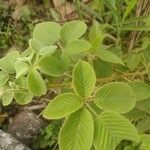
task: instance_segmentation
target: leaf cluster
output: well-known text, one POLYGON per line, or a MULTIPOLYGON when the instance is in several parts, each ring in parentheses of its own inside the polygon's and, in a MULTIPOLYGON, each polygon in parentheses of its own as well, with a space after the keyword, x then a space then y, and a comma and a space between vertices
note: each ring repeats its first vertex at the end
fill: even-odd
MULTIPOLYGON (((34 29, 32 38, 29 41, 29 46, 27 50, 20 54, 16 51, 12 51, 0 60, 0 76, 1 98, 4 106, 9 105, 13 100, 22 105, 30 103, 35 95, 36 96, 40 97, 46 94, 50 88, 60 88, 60 94, 59 94, 51 100, 43 112, 43 117, 47 119, 58 119, 66 117, 66 119, 59 134, 59 146, 61 150, 68 150, 72 149, 77 150, 88 150, 92 149, 99 150, 115 150, 118 145, 124 140, 132 141, 133 143, 141 146, 144 150, 148 150, 149 145, 148 141, 150 137, 149 135, 145 135, 150 129, 148 126, 142 126, 149 121, 149 113, 150 108, 149 104, 150 92, 150 85, 141 80, 137 81, 132 81, 137 74, 139 79, 145 75, 148 81, 149 69, 149 58, 146 57, 147 49, 147 45, 142 53, 138 53, 131 55, 133 58, 125 58, 117 53, 114 52, 115 47, 104 43, 107 36, 107 27, 100 24, 95 20, 89 31, 87 32, 87 25, 82 21, 77 20, 68 22, 61 26, 57 23, 51 22, 43 22, 36 25, 34 29), (141 73, 137 68, 138 64, 143 69, 141 73), (142 117, 135 115, 136 110, 142 117), (115 76, 122 76, 119 80, 115 76), (134 58, 139 59, 139 63, 134 59, 134 58), (143 115, 147 120, 143 120, 143 115), (100 82, 104 79, 105 83, 100 82), (138 57, 134 55, 139 55, 138 57), (130 121, 132 120, 136 123, 130 121)), ((124 20, 127 15, 127 11, 124 16, 124 20)))

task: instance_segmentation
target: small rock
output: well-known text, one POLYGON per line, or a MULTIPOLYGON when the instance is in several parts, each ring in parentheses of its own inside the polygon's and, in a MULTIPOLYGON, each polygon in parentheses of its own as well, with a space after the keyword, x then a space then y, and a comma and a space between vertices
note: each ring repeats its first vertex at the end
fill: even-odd
POLYGON ((13 137, 9 134, 6 133, 1 130, 0 131, 0 150, 32 150, 30 149, 23 144, 19 141, 18 141, 13 137))
POLYGON ((9 133, 25 144, 29 146, 30 146, 35 138, 36 138, 44 124, 42 120, 37 117, 32 111, 26 110, 24 110, 22 111, 14 117, 11 120, 9 125, 8 126, 7 132, 9 133))

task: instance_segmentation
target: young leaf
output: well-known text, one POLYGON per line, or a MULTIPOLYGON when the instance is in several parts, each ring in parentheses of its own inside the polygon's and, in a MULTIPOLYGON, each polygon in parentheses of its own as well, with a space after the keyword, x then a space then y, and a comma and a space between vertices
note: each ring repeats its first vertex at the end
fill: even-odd
POLYGON ((93 136, 94 129, 93 120, 91 115, 88 110, 84 109, 81 109, 71 115, 66 121, 63 126, 60 132, 59 137, 59 145, 61 150, 90 150, 91 146, 92 146, 93 136))
POLYGON ((96 82, 96 78, 94 70, 90 64, 84 61, 79 61, 75 66, 73 70, 73 82, 75 91, 81 96, 84 97, 88 97, 92 94, 93 90, 94 87, 96 82))
POLYGON ((92 49, 91 47, 90 51, 94 52, 101 46, 102 42, 105 37, 105 34, 103 33, 103 29, 101 25, 96 21, 94 21, 90 29, 88 37, 89 37, 89 40, 92 45, 92 49))
POLYGON ((31 92, 27 91, 23 91, 23 93, 21 90, 17 92, 14 94, 14 97, 17 103, 21 105, 23 105, 27 104, 31 102, 33 98, 33 94, 31 92))
POLYGON ((39 53, 39 50, 44 47, 45 47, 45 45, 41 43, 41 42, 36 39, 30 39, 29 41, 29 45, 33 52, 38 53, 39 53))
POLYGON ((150 98, 150 85, 142 82, 136 81, 134 82, 130 82, 128 83, 134 92, 136 96, 136 101, 140 101, 145 99, 150 98))
POLYGON ((19 87, 23 88, 18 91, 14 93, 14 97, 17 103, 22 104, 20 105, 24 105, 30 103, 32 101, 33 95, 30 91, 26 89, 28 87, 27 80, 27 78, 26 77, 20 78, 19 78, 16 83, 18 86, 19 84, 19 87), (24 87, 25 89, 23 89, 24 87))
POLYGON ((19 52, 17 51, 11 51, 13 52, 9 52, 6 56, 1 59, 0 60, 0 69, 1 69, 6 72, 10 74, 16 73, 15 72, 15 62, 16 60, 19 56, 19 52))
POLYGON ((102 112, 95 121, 95 125, 94 144, 95 150, 115 150, 116 147, 119 143, 120 142, 125 139, 127 140, 136 141, 134 142, 139 142, 140 138, 136 129, 126 118, 114 112, 108 111, 104 111, 106 112, 102 112))
POLYGON ((37 40, 38 40, 45 45, 50 46, 48 45, 52 45, 59 40, 60 35, 59 35, 61 27, 59 24, 52 22, 44 22, 40 23, 36 25, 34 30, 33 33, 33 38, 37 40))
POLYGON ((83 107, 84 104, 82 99, 77 95, 73 93, 64 93, 66 94, 62 94, 55 97, 48 105, 44 111, 43 116, 44 118, 49 119, 58 119, 69 115, 73 113, 82 107, 83 107))
POLYGON ((7 106, 12 102, 14 94, 13 92, 9 91, 10 92, 6 92, 2 99, 3 106, 7 106))
POLYGON ((100 29, 100 24, 96 21, 94 19, 94 21, 89 31, 89 35, 88 35, 90 43, 91 42, 97 37, 101 36, 101 32, 102 32, 100 29))
POLYGON ((29 42, 30 47, 32 50, 34 52, 40 55, 50 54, 54 53, 57 48, 57 46, 51 46, 53 45, 48 46, 35 39, 30 39, 29 42))
POLYGON ((137 0, 130 0, 127 7, 126 8, 126 9, 123 15, 123 22, 125 20, 135 6, 137 4, 137 0))
POLYGON ((67 44, 65 48, 65 52, 69 54, 78 54, 86 51, 91 48, 91 45, 88 41, 84 40, 75 40, 67 44))
POLYGON ((30 67, 26 62, 18 61, 15 63, 16 77, 17 78, 18 78, 23 75, 27 74, 30 68, 30 67))
POLYGON ((1 87, 6 84, 9 79, 9 75, 3 71, 0 71, 0 87, 1 87))
POLYGON ((87 29, 87 27, 85 23, 81 21, 70 21, 72 22, 68 22, 63 25, 60 31, 60 37, 63 42, 68 43, 75 40, 79 38, 84 34, 87 29))
POLYGON ((124 64, 122 60, 117 56, 111 52, 106 50, 99 50, 101 51, 97 51, 97 56, 103 60, 103 61, 110 62, 123 65, 124 67, 124 64))
POLYGON ((98 91, 96 95, 96 100, 95 102, 97 106, 101 108, 107 110, 111 110, 120 113, 125 113, 130 111, 135 105, 135 95, 129 85, 124 83, 118 82, 111 82, 113 83, 109 83, 101 87, 98 91))
POLYGON ((48 47, 41 48, 39 51, 39 55, 44 55, 48 54, 49 55, 54 53, 57 48, 57 46, 46 46, 48 47))
POLYGON ((56 57, 48 55, 49 56, 46 56, 40 59, 39 63, 38 64, 39 70, 42 72, 51 76, 58 77, 62 75, 63 71, 64 71, 62 66, 60 62, 56 57))
POLYGON ((27 78, 28 86, 29 90, 33 93, 33 95, 37 96, 41 96, 46 94, 46 86, 44 81, 41 76, 37 70, 33 70, 28 74, 27 78))

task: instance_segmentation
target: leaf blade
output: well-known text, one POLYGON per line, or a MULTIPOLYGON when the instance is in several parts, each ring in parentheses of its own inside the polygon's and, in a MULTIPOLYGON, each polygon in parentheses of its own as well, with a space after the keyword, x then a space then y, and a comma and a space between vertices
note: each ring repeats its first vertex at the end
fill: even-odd
POLYGON ((73 79, 74 89, 79 95, 83 97, 87 97, 91 95, 96 82, 96 78, 94 70, 90 64, 84 61, 79 61, 75 66, 73 70, 73 79))
POLYGON ((44 118, 51 119, 58 119, 69 115, 73 113, 79 109, 84 105, 83 100, 77 95, 73 93, 66 93, 59 95, 54 98, 47 106, 44 111, 43 116, 44 118))
POLYGON ((69 149, 76 150, 90 150, 91 146, 92 146, 93 136, 94 129, 92 117, 88 110, 84 109, 80 109, 80 110, 71 115, 66 121, 63 126, 60 132, 59 138, 59 142, 60 148, 62 150, 71 150, 69 149))
POLYGON ((115 150, 116 147, 119 142, 125 139, 137 142, 139 142, 140 139, 136 129, 126 118, 114 112, 108 111, 103 111, 105 112, 101 113, 95 121, 95 127, 94 142, 94 146, 96 150, 102 149, 103 150, 115 150))
POLYGON ((46 86, 44 81, 41 76, 37 70, 33 70, 28 74, 27 78, 28 86, 29 90, 33 93, 33 95, 37 96, 41 96, 46 94, 46 86))
POLYGON ((96 96, 95 104, 102 109, 107 110, 116 111, 114 112, 121 113, 125 113, 131 110, 135 105, 135 95, 129 85, 124 83, 118 82, 113 82, 105 85, 100 88, 97 93, 96 96))
POLYGON ((77 39, 83 35, 87 29, 87 27, 85 23, 81 21, 72 21, 65 23, 62 27, 60 31, 60 37, 63 42, 68 43, 72 41, 77 39))

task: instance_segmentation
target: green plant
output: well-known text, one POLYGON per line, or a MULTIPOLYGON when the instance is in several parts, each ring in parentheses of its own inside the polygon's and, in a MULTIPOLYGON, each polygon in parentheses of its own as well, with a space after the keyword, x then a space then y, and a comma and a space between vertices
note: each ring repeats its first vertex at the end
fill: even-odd
MULTIPOLYGON (((146 130, 142 130, 138 133, 139 120, 144 118, 149 118, 149 107, 150 89, 150 85, 144 82, 144 78, 149 82, 147 75, 148 75, 148 71, 147 67, 150 61, 147 57, 147 50, 148 44, 139 52, 139 51, 131 53, 124 58, 124 54, 118 54, 118 51, 114 51, 119 45, 117 41, 113 44, 111 43, 107 45, 105 43, 108 37, 116 41, 116 39, 107 33, 110 30, 114 30, 113 26, 100 24, 95 20, 86 36, 83 36, 87 29, 87 25, 83 22, 78 20, 65 23, 63 26, 53 22, 45 22, 37 24, 33 32, 33 37, 29 41, 29 47, 27 50, 20 54, 16 51, 12 51, 0 60, 0 66, 1 70, 0 75, 1 97, 4 106, 9 105, 13 100, 22 105, 30 103, 32 100, 33 96, 41 96, 46 94, 48 89, 57 88, 61 91, 47 106, 42 113, 44 118, 49 119, 58 119, 66 117, 66 121, 63 125, 59 134, 59 146, 61 150, 71 150, 69 149, 82 150, 98 149, 107 150, 115 150, 118 144, 122 143, 122 140, 132 141, 131 145, 129 145, 128 149, 134 147, 134 145, 142 146, 146 150, 148 150, 149 145, 148 141, 150 136, 143 133, 148 133, 150 128, 146 126, 146 130), (128 57, 136 53, 138 55, 139 63, 137 61, 133 62, 128 57), (135 110, 142 115, 136 117, 135 110), (99 66, 106 71, 102 72, 99 70, 99 66), (141 79, 137 81, 133 81, 136 79, 141 79), (142 141, 141 145, 138 143, 142 141), (132 122, 128 120, 134 120, 132 122)), ((119 28, 119 32, 124 32, 124 27, 119 28)))

